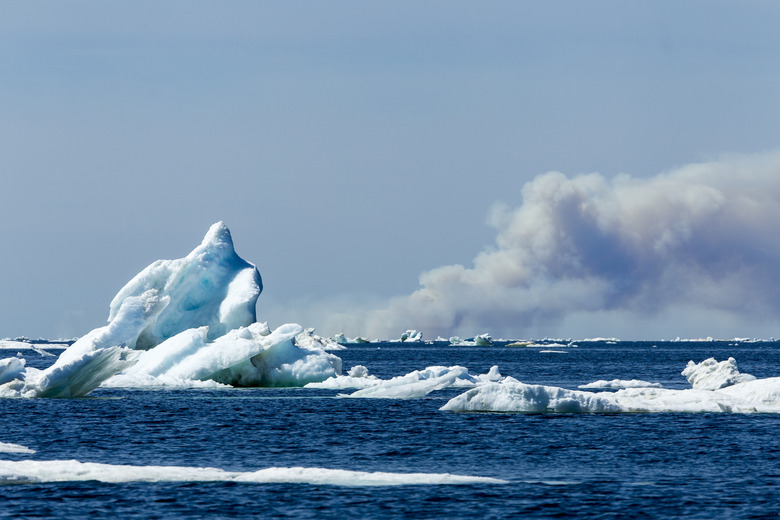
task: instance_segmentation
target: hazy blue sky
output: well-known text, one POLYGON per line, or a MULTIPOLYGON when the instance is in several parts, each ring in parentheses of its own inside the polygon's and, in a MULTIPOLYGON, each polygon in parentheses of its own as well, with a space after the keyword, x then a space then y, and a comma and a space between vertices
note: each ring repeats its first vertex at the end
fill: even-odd
POLYGON ((780 335, 775 298, 780 252, 763 244, 777 242, 780 160, 773 154, 780 142, 780 2, 630 2, 457 2, 185 1, 52 1, 0 2, 0 244, 0 336, 71 337, 104 323, 112 296, 137 272, 157 258, 181 258, 197 245, 211 223, 222 219, 232 230, 238 253, 258 266, 266 287, 258 305, 260 318, 273 326, 292 320, 328 333, 400 335, 406 325, 433 334, 462 334, 657 337, 684 335, 780 335), (676 207, 669 199, 711 183, 708 172, 689 175, 685 165, 700 162, 741 172, 739 187, 712 172, 712 188, 724 196, 716 215, 733 223, 722 243, 725 249, 738 236, 753 240, 742 246, 762 253, 720 259, 720 234, 709 212, 688 211, 699 195, 676 207), (625 185, 611 181, 621 172, 633 178, 636 206, 658 197, 665 202, 637 213, 621 202, 621 211, 598 212, 589 228, 580 217, 558 218, 560 193, 578 193, 578 208, 627 196, 625 185), (655 237, 654 262, 638 262, 639 246, 629 255, 614 253, 642 233, 604 223, 608 217, 628 222, 663 221, 665 203, 693 219, 680 235, 680 219, 646 232, 655 237), (526 275, 503 284, 501 275, 473 294, 457 284, 477 285, 482 272, 475 259, 510 250, 526 275), (456 305, 440 305, 433 317, 415 294, 442 284, 439 274, 461 264, 467 278, 434 293, 456 305), (652 291, 679 278, 701 282, 679 299, 652 291), (547 224, 561 240, 531 261, 527 257, 547 224), (756 290, 749 281, 766 291, 744 305, 724 304, 723 293, 756 290), (575 257, 567 266, 539 271, 559 254, 575 257), (568 293, 564 286, 573 279, 596 282, 568 293), (521 215, 524 232, 515 235, 512 215, 521 215), (671 235, 681 237, 672 249, 658 246, 671 235), (379 310, 369 316, 350 312, 352 306, 379 310), (731 208, 732 195, 752 202, 731 208), (529 301, 527 309, 496 302, 529 301), (597 305, 581 294, 599 294, 597 305))

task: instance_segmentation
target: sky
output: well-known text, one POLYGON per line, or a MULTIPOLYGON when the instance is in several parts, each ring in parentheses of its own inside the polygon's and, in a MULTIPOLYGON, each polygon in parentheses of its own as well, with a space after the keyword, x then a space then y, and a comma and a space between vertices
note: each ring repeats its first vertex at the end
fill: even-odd
POLYGON ((198 244, 212 223, 223 220, 231 230, 238 254, 259 268, 264 284, 257 317, 273 326, 294 321, 328 335, 398 338, 405 329, 420 329, 428 337, 490 333, 495 337, 619 337, 623 339, 778 337, 780 246, 776 246, 780 201, 780 4, 768 1, 423 2, 101 1, 0 2, 0 337, 71 338, 105 324, 111 299, 131 277, 156 259, 183 257, 198 244))

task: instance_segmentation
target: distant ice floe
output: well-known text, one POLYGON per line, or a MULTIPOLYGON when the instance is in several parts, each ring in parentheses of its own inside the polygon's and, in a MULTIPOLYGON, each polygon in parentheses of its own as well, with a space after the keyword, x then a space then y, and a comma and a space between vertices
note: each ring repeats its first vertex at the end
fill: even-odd
POLYGON ((417 330, 409 329, 404 332, 396 342, 414 343, 423 341, 423 333, 417 330))
POLYGON ((45 460, 41 461, 26 460, 22 461, 0 461, 0 484, 42 483, 95 481, 111 483, 146 482, 234 482, 264 484, 275 484, 284 483, 356 487, 363 486, 501 484, 507 481, 487 477, 460 475, 445 473, 398 473, 354 471, 322 468, 288 467, 273 467, 251 472, 238 472, 206 467, 158 466, 136 466, 81 462, 74 460, 45 460))
POLYGON ((490 334, 486 333, 475 336, 473 339, 462 339, 456 336, 449 338, 449 344, 456 346, 493 346, 493 340, 490 334))
POLYGON ((229 229, 220 222, 211 226, 200 245, 184 258, 173 260, 158 260, 140 272, 121 289, 111 302, 108 325, 91 331, 64 350, 52 366, 42 371, 7 360, 0 360, 0 397, 76 397, 86 395, 103 383, 109 385, 146 386, 187 385, 186 381, 207 381, 234 386, 301 386, 309 382, 323 380, 341 373, 341 359, 323 350, 341 348, 337 343, 322 338, 296 324, 286 324, 271 332, 267 326, 256 322, 255 306, 263 285, 256 267, 240 258, 235 251, 229 229), (116 381, 106 382, 118 373, 116 381))
POLYGON ((463 412, 493 412, 570 413, 594 412, 599 413, 717 412, 734 413, 780 413, 780 377, 761 379, 756 379, 746 374, 739 374, 732 358, 720 363, 711 358, 697 364, 690 362, 683 373, 696 387, 685 390, 674 390, 659 388, 626 388, 613 392, 592 392, 539 385, 526 384, 510 377, 498 382, 486 383, 457 396, 446 403, 440 410, 463 412))
POLYGON ((563 342, 546 342, 524 341, 520 340, 518 341, 513 341, 504 345, 507 347, 519 347, 532 348, 549 349, 572 348, 578 348, 577 344, 573 342, 561 343, 563 342))
POLYGON ((362 337, 348 338, 342 333, 338 333, 331 339, 341 345, 354 344, 361 344, 370 343, 370 340, 362 337))

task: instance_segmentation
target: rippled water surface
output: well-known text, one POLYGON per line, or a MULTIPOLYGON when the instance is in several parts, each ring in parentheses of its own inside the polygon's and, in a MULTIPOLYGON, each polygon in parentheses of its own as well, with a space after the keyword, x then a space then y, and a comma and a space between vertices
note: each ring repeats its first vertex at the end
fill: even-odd
MULTIPOLYGON (((100 389, 84 399, 0 399, 0 442, 20 444, 36 451, 32 454, 0 453, 0 460, 73 460, 117 465, 209 467, 248 472, 270 467, 309 467, 366 471, 445 473, 492 477, 508 481, 504 484, 378 486, 374 487, 294 484, 171 482, 103 483, 99 482, 21 483, 0 479, 0 517, 19 518, 441 518, 544 518, 570 515, 582 518, 761 518, 780 514, 780 416, 716 414, 463 414, 440 412, 439 407, 461 391, 452 388, 415 400, 342 399, 336 391, 297 389, 155 390, 100 389)), ((601 379, 644 379, 672 388, 689 387, 680 373, 688 360, 737 358, 741 370, 763 378, 780 375, 780 352, 775 343, 584 342, 574 346, 548 348, 474 347, 392 343, 357 345, 338 353, 347 368, 360 363, 382 379, 434 365, 463 365, 473 374, 487 372, 491 365, 522 381, 570 388, 601 379)), ((45 366, 55 359, 25 352, 30 366, 45 366)))

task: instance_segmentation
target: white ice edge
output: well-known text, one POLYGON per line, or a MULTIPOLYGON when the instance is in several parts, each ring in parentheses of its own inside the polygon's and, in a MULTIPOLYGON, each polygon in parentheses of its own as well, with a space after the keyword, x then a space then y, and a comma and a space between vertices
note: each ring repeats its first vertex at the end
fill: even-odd
POLYGON ((33 450, 24 446, 16 444, 0 442, 0 453, 9 453, 30 454, 34 454, 36 450, 33 450))
POLYGON ((442 473, 400 473, 355 471, 309 467, 273 467, 251 472, 234 472, 217 468, 201 467, 118 465, 82 462, 75 460, 52 460, 36 461, 27 460, 23 461, 0 461, 0 483, 42 483, 88 481, 97 481, 110 483, 145 482, 238 482, 268 484, 285 483, 342 486, 354 487, 361 486, 500 484, 507 482, 496 478, 442 473))

